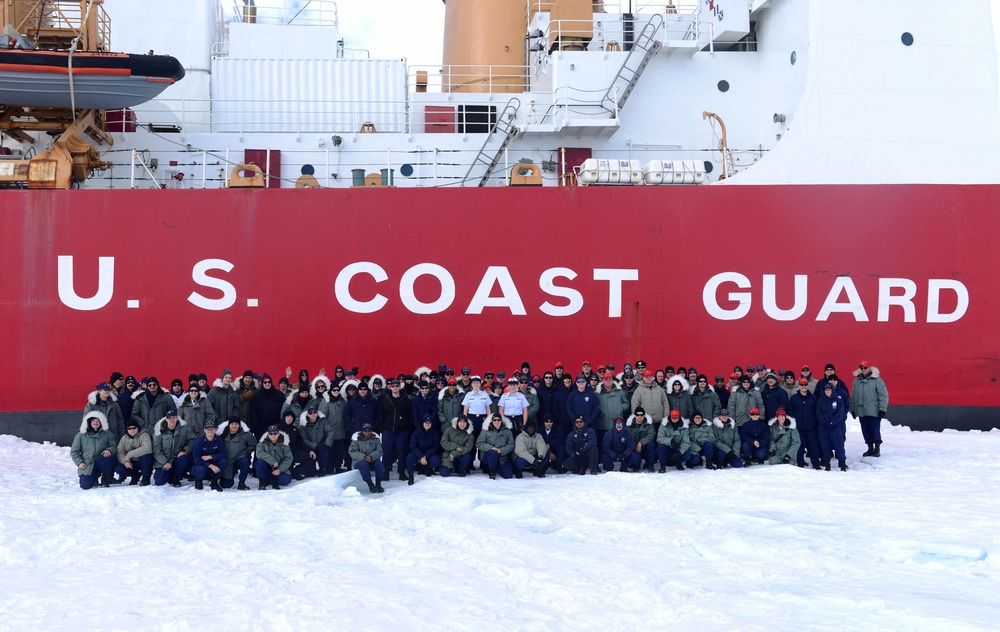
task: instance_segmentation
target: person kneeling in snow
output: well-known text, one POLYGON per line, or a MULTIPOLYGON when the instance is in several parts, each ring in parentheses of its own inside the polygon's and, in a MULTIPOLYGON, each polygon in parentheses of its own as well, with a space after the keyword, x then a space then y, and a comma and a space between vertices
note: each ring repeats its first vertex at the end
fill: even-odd
POLYGON ((533 476, 540 478, 544 477, 550 461, 550 456, 544 440, 536 431, 535 421, 529 417, 523 428, 523 432, 516 437, 514 447, 513 467, 516 478, 522 478, 524 470, 531 469, 533 476))
POLYGON ((675 409, 670 411, 668 418, 662 423, 657 434, 657 454, 660 465, 659 472, 665 474, 667 464, 673 465, 677 470, 684 470, 684 463, 693 461, 692 455, 688 454, 690 446, 690 441, 688 429, 689 421, 683 418, 679 410, 675 409))
POLYGON ((116 449, 114 436, 108 429, 108 422, 104 414, 98 411, 92 411, 84 414, 79 434, 75 436, 71 449, 71 457, 78 468, 79 484, 82 489, 87 490, 98 484, 102 487, 110 487, 115 461, 114 456, 116 449))
POLYGON ((440 473, 442 477, 448 477, 454 472, 460 477, 464 477, 468 472, 472 464, 475 447, 475 441, 472 427, 467 416, 463 414, 452 419, 449 425, 445 426, 441 442, 443 452, 440 473))
POLYGON ((434 470, 441 465, 441 436, 434 427, 435 421, 431 414, 426 414, 423 418, 419 427, 411 435, 409 445, 409 452, 406 458, 407 477, 408 485, 414 485, 415 470, 419 466, 425 476, 434 476, 434 470))
POLYGON ((130 485, 149 486, 153 466, 152 441, 148 433, 140 428, 139 422, 131 418, 126 424, 126 435, 122 437, 117 446, 117 457, 118 463, 115 470, 118 477, 115 483, 122 483, 127 478, 131 478, 130 485))
POLYGON ((281 431, 279 426, 275 424, 268 427, 267 432, 261 438, 256 448, 255 474, 258 479, 258 490, 264 490, 270 485, 276 490, 280 490, 281 486, 290 484, 292 479, 291 472, 293 457, 288 434, 281 431))
POLYGON ((714 437, 713 446, 715 450, 714 462, 718 467, 727 468, 743 468, 743 463, 740 457, 741 443, 739 431, 734 420, 729 417, 729 411, 726 407, 719 410, 719 416, 713 420, 714 437))
POLYGON ((656 439, 656 432, 651 422, 647 422, 644 409, 638 406, 633 414, 628 418, 626 425, 632 434, 633 439, 636 443, 635 448, 645 462, 644 466, 647 471, 653 472, 655 467, 657 446, 656 439))
POLYGON ((206 421, 203 429, 204 435, 195 441, 193 449, 193 459, 192 474, 195 479, 195 489, 200 490, 204 489, 203 481, 206 477, 211 479, 211 488, 222 493, 221 477, 228 464, 226 444, 222 437, 217 435, 217 429, 214 421, 206 421))
POLYGON ((635 471, 639 470, 641 463, 641 454, 636 451, 636 441, 630 431, 626 428, 622 418, 618 417, 614 421, 611 429, 605 433, 602 448, 602 463, 605 471, 610 472, 614 470, 614 462, 620 462, 619 471, 623 472, 630 468, 635 471))
POLYGON ((582 476, 588 467, 592 475, 599 475, 599 453, 596 432, 591 428, 587 427, 584 415, 577 415, 574 420, 574 428, 568 435, 566 439, 566 450, 568 455, 564 465, 567 470, 582 476))
POLYGON ((239 417, 234 415, 229 418, 227 427, 224 431, 223 438, 226 444, 227 456, 227 465, 222 475, 221 486, 225 489, 231 489, 235 482, 235 474, 239 477, 238 490, 248 490, 246 479, 249 473, 251 455, 255 449, 257 441, 253 434, 249 431, 249 427, 239 417))
POLYGON ((692 419, 688 429, 690 444, 688 451, 688 461, 692 467, 704 465, 708 469, 718 469, 714 462, 715 450, 714 442, 715 438, 715 433, 712 425, 705 420, 701 412, 696 409, 692 415, 692 419))
POLYGON ((153 452, 156 468, 153 477, 153 481, 156 486, 162 486, 169 482, 172 487, 180 487, 182 479, 186 474, 191 465, 191 456, 195 439, 189 427, 184 420, 179 419, 177 410, 171 410, 158 424, 154 431, 153 444, 153 452))
POLYGON ((796 463, 797 455, 801 444, 801 440, 797 431, 795 418, 787 416, 784 407, 779 406, 775 417, 769 420, 770 432, 769 464, 785 464, 796 463))
POLYGON ((512 478, 513 472, 510 457, 514 447, 514 440, 511 421, 502 417, 499 413, 494 413, 491 420, 484 422, 477 444, 482 464, 491 479, 496 479, 498 472, 504 480, 512 478))
POLYGON ((349 449, 349 455, 353 462, 353 467, 358 470, 366 483, 371 493, 384 493, 382 484, 385 470, 381 459, 383 452, 381 438, 378 434, 373 433, 372 423, 366 421, 362 424, 362 431, 354 433, 349 449), (372 470, 375 474, 375 483, 372 482, 372 470))
POLYGON ((743 439, 741 448, 745 466, 750 467, 756 460, 756 464, 763 464, 768 455, 770 436, 767 424, 762 420, 759 408, 755 407, 749 411, 749 419, 741 428, 743 439))

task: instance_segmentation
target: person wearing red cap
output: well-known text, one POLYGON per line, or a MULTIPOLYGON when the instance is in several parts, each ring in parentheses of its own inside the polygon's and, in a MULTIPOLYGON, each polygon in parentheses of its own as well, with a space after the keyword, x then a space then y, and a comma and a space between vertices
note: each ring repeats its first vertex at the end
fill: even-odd
POLYGON ((800 440, 800 445, 796 458, 796 462, 799 467, 806 467, 805 459, 807 450, 813 469, 819 470, 822 460, 820 452, 818 424, 816 414, 816 408, 817 396, 809 390, 809 380, 803 377, 798 380, 798 391, 789 398, 788 414, 796 419, 796 427, 800 440))
POLYGON ((438 402, 437 406, 438 410, 438 427, 446 430, 446 425, 463 413, 463 407, 464 391, 458 384, 456 378, 448 378, 446 388, 439 390, 437 398, 438 402))
POLYGON ((689 420, 682 417, 679 410, 674 409, 670 411, 668 416, 660 426, 657 435, 657 454, 660 465, 659 472, 665 474, 667 463, 673 466, 678 470, 684 470, 684 463, 689 459, 690 440, 688 430, 689 420))
POLYGON ((809 391, 815 394, 815 390, 817 385, 817 381, 813 375, 811 370, 808 365, 803 365, 800 371, 799 379, 805 378, 808 382, 809 391))
POLYGON ((769 453, 770 434, 768 426, 761 417, 760 408, 754 407, 749 410, 749 419, 741 426, 742 444, 741 449, 744 465, 749 468, 753 463, 763 464, 769 453))
POLYGON ((664 419, 669 411, 669 404, 667 396, 663 389, 654 383, 653 379, 654 373, 647 369, 642 374, 642 383, 638 385, 631 399, 632 411, 641 406, 645 411, 648 418, 652 421, 664 419))
POLYGON ((768 462, 773 465, 778 464, 795 464, 801 443, 799 435, 796 429, 796 418, 787 415, 784 407, 779 407, 774 418, 768 421, 770 439, 768 455, 768 462))
POLYGON ((763 409, 764 405, 761 393, 752 385, 752 379, 749 375, 745 374, 740 377, 738 387, 731 395, 728 407, 737 427, 741 429, 741 437, 743 436, 742 427, 750 418, 750 411, 752 408, 763 409))
POLYGON ((888 404, 888 396, 887 389, 876 367, 872 367, 867 361, 861 361, 859 369, 854 372, 855 378, 852 388, 851 409, 860 422, 864 439, 869 449, 862 456, 869 456, 880 457, 880 447, 882 443, 880 428, 881 420, 885 417, 888 404))
POLYGON ((593 372, 589 361, 583 361, 581 372, 588 382, 589 384, 593 372))

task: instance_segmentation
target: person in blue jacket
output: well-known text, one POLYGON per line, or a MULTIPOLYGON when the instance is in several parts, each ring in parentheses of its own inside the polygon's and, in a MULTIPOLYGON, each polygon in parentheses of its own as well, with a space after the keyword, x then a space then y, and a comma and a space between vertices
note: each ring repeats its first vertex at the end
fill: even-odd
POLYGON ((830 471, 830 453, 834 452, 838 461, 840 470, 847 471, 845 447, 846 433, 846 421, 847 415, 850 410, 850 399, 839 390, 832 381, 828 381, 824 386, 823 394, 819 396, 816 406, 816 413, 819 429, 820 448, 822 457, 822 463, 826 471, 830 471))
POLYGON ((357 395, 350 399, 345 407, 344 418, 347 429, 347 434, 352 436, 360 432, 365 423, 370 423, 374 428, 377 424, 377 414, 380 403, 370 395, 367 383, 362 382, 357 385, 357 395))
POLYGON ((576 386, 569 394, 567 400, 567 413, 570 418, 575 420, 577 416, 584 416, 587 428, 595 430, 600 412, 600 405, 598 396, 594 390, 589 387, 587 378, 581 374, 576 379, 576 386))
MULTIPOLYGON (((411 400, 412 418, 413 428, 418 429, 421 427, 423 419, 429 415, 432 419, 432 424, 435 430, 440 431, 437 421, 438 413, 438 391, 434 390, 429 382, 425 381, 418 382, 418 393, 411 400)), ((394 381, 398 382, 398 380, 390 380, 390 382, 394 381)))
POLYGON ((550 461, 549 467, 554 469, 560 473, 564 473, 563 463, 566 459, 566 437, 563 428, 555 422, 554 414, 550 413, 545 413, 541 415, 542 424, 538 431, 539 436, 543 439, 547 447, 550 461))
POLYGON ((770 437, 768 424, 761 418, 761 411, 755 407, 749 411, 750 419, 742 426, 742 442, 741 451, 745 468, 755 463, 763 464, 768 457, 770 437))
POLYGON ((624 472, 630 468, 637 472, 642 462, 642 454, 636 451, 636 442, 631 433, 626 427, 623 419, 619 417, 614 420, 612 429, 605 433, 601 452, 603 468, 607 472, 613 471, 615 462, 620 462, 619 471, 624 472))
POLYGON ((768 372, 765 378, 765 384, 760 388, 761 396, 764 404, 763 419, 771 419, 775 417, 779 407, 787 410, 788 404, 788 394, 781 386, 778 382, 777 375, 772 372, 768 372))
POLYGON ((797 466, 806 467, 805 457, 807 452, 813 468, 819 471, 822 460, 820 450, 818 425, 816 411, 817 396, 809 390, 809 380, 801 377, 798 381, 798 391, 789 397, 788 414, 796 420, 801 444, 797 456, 797 466))
POLYGON ((420 424, 411 435, 409 445, 409 452, 406 458, 406 464, 408 476, 408 485, 414 485, 415 469, 419 466, 425 476, 434 476, 435 470, 441 466, 441 436, 435 427, 436 414, 426 413, 420 424))
POLYGON ((728 408, 729 399, 731 392, 728 388, 724 377, 721 373, 715 376, 714 390, 720 401, 721 408, 728 408))
POLYGON ((227 447, 223 438, 216 433, 216 422, 207 420, 203 428, 204 435, 196 440, 193 449, 193 464, 191 468, 191 472, 195 479, 195 488, 199 490, 204 489, 203 482, 205 478, 211 478, 211 489, 222 493, 221 478, 228 464, 227 455, 227 447))
POLYGON ((566 469, 576 474, 581 475, 585 473, 589 467, 590 473, 595 475, 600 473, 599 469, 599 453, 596 434, 593 428, 589 428, 583 415, 577 415, 574 420, 574 429, 567 435, 566 444, 567 459, 563 464, 566 469))

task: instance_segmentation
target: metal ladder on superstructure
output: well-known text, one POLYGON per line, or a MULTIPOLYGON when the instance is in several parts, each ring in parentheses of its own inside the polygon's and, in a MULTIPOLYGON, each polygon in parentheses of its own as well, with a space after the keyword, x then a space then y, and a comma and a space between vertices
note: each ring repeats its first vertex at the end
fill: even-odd
POLYGON ((476 158, 472 163, 462 181, 462 187, 468 181, 473 179, 473 171, 480 165, 486 165, 486 173, 479 179, 478 187, 485 187, 509 143, 518 132, 518 128, 514 123, 521 101, 517 98, 511 98, 498 117, 496 122, 484 142, 476 158), (494 136, 499 133, 504 137, 490 159, 488 148, 494 136))
POLYGON ((640 32, 621 67, 604 96, 601 103, 602 107, 609 112, 613 113, 622 109, 644 70, 652 58, 662 48, 662 42, 654 39, 657 32, 665 23, 662 15, 656 14, 646 24, 640 32))

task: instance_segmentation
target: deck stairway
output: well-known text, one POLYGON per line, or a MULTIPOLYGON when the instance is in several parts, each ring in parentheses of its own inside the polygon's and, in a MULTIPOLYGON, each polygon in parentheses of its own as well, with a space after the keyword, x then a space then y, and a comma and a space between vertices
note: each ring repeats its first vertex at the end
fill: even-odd
POLYGON ((496 122, 491 129, 475 159, 470 166, 462 182, 463 187, 468 182, 476 179, 475 172, 485 166, 485 171, 479 178, 477 187, 485 187, 492 176, 505 150, 511 141, 517 134, 516 116, 521 104, 519 98, 511 98, 497 118, 496 122), (495 149, 491 149, 496 137, 500 137, 501 141, 495 149))
POLYGON ((602 107, 609 112, 617 114, 624 106, 647 65, 663 45, 655 37, 664 24, 663 16, 657 14, 643 27, 618 72, 604 96, 601 103, 602 107))

